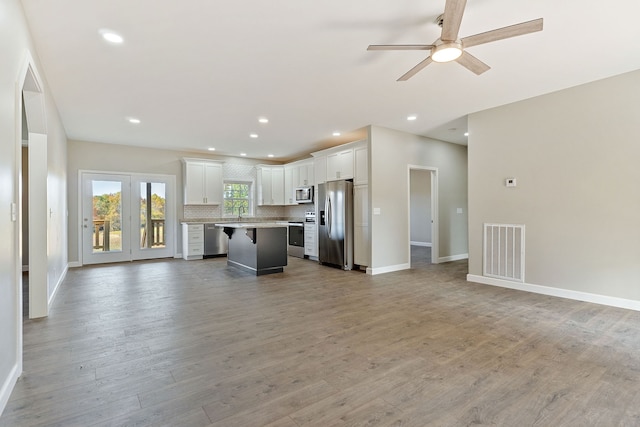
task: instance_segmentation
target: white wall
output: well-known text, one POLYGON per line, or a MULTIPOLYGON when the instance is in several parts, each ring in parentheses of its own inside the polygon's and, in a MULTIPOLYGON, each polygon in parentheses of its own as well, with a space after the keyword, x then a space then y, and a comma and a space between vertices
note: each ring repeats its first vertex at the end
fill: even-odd
POLYGON ((640 71, 630 73, 474 114, 469 117, 469 234, 470 274, 482 275, 482 224, 486 222, 526 224, 526 283, 554 288, 640 301, 640 168, 638 164, 640 157, 640 115, 640 71), (517 177, 517 188, 506 188, 503 181, 508 177, 517 177))
POLYGON ((431 171, 414 169, 410 171, 410 239, 413 244, 421 244, 428 247, 432 242, 431 219, 432 221, 431 208, 431 171))
POLYGON ((439 202, 439 235, 440 257, 467 256, 467 151, 466 147, 371 125, 370 134, 371 181, 370 185, 372 210, 380 208, 380 215, 371 215, 372 258, 371 262, 373 271, 381 271, 408 268, 410 262, 409 243, 409 204, 408 165, 412 165, 438 168, 439 202), (457 208, 463 208, 463 214, 456 214, 457 208))
POLYGON ((0 236, 0 332, 0 412, 4 407, 21 368, 20 351, 21 336, 21 306, 18 301, 21 290, 21 259, 19 222, 11 221, 10 207, 13 202, 20 206, 19 179, 21 159, 22 108, 18 95, 29 57, 36 59, 32 64, 38 73, 44 90, 44 112, 46 116, 47 138, 47 171, 48 191, 42 197, 47 199, 47 207, 53 211, 47 222, 47 236, 42 236, 42 244, 47 246, 47 259, 33 261, 46 263, 47 277, 49 282, 48 299, 64 274, 67 262, 66 253, 66 137, 55 106, 47 86, 44 71, 38 64, 36 52, 32 42, 19 0, 3 0, 0 6, 0 55, 2 62, 0 69, 0 154, 0 236))

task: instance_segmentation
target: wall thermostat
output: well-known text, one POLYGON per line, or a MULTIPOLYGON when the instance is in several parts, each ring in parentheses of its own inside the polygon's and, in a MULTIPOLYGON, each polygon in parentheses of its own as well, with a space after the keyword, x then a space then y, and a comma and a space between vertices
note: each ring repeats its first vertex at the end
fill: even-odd
POLYGON ((506 187, 516 187, 517 183, 516 182, 516 178, 506 178, 505 183, 506 187))

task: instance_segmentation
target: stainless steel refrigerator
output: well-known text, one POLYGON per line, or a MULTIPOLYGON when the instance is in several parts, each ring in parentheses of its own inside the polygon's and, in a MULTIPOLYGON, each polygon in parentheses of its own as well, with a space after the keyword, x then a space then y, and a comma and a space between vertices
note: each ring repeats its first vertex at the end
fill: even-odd
POLYGON ((348 181, 333 181, 323 184, 319 184, 317 198, 319 222, 318 226, 319 260, 320 264, 328 264, 340 267, 345 270, 351 270, 353 266, 353 183, 348 181))

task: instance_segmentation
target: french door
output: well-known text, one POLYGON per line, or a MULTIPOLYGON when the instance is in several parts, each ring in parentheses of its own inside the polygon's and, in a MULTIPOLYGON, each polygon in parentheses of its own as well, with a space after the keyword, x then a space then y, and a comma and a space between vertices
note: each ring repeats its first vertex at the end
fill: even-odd
POLYGON ((169 257, 174 256, 175 192, 175 177, 160 175, 142 175, 81 172, 82 248, 82 264, 94 264, 169 257))

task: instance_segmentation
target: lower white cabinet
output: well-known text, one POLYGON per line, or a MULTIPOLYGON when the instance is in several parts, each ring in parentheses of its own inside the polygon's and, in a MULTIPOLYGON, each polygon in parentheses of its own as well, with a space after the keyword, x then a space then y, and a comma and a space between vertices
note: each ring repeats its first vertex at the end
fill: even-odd
POLYGON ((190 260, 203 259, 204 249, 204 224, 194 224, 182 223, 182 233, 183 243, 182 248, 183 258, 186 260, 190 260))
POLYGON ((317 228, 315 223, 304 223, 304 255, 311 257, 318 257, 318 251, 317 228))

